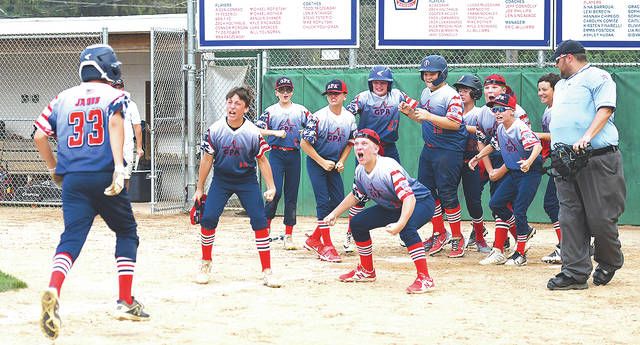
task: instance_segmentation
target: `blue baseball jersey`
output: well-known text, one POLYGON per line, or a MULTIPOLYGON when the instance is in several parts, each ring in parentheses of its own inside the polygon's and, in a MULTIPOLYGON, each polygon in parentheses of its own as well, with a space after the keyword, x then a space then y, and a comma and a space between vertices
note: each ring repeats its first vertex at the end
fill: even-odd
POLYGON ((397 89, 393 89, 384 96, 381 97, 370 91, 364 91, 358 94, 350 103, 346 108, 350 112, 355 116, 359 114, 358 129, 362 129, 366 128, 374 130, 379 135, 382 142, 389 143, 394 143, 398 140, 399 118, 399 111, 398 107, 401 102, 405 102, 413 107, 417 106, 417 102, 401 91, 397 89))
MULTIPOLYGON (((473 107, 470 111, 463 115, 463 124, 466 126, 472 126, 476 127, 478 122, 478 116, 480 112, 480 107, 473 107)), ((475 134, 468 133, 468 136, 465 147, 465 159, 468 155, 472 156, 478 153, 477 143, 477 135, 475 134)))
POLYGON ((269 106, 256 120, 256 125, 260 128, 264 129, 279 130, 284 130, 286 133, 286 137, 282 138, 274 136, 269 136, 266 141, 270 146, 274 146, 298 149, 300 148, 300 131, 303 129, 310 114, 306 107, 293 103, 289 107, 284 108, 278 103, 269 106))
MULTIPOLYGON (((550 125, 550 131, 552 135, 552 144, 563 143, 571 145, 576 142, 582 137, 593 121, 598 109, 602 107, 612 107, 615 111, 616 105, 616 85, 608 72, 587 64, 573 75, 566 79, 560 79, 554 89, 552 116, 553 120, 550 125)), ((617 129, 614 123, 615 112, 609 118, 602 129, 591 140, 591 144, 595 149, 619 144, 619 137, 617 129)))
POLYGON ((461 98, 455 89, 448 85, 445 85, 434 91, 426 87, 422 92, 419 107, 424 109, 437 116, 445 117, 461 125, 457 130, 452 130, 442 129, 427 121, 422 121, 422 136, 427 147, 445 149, 463 152, 466 144, 467 134, 466 127, 462 125, 462 113, 463 111, 461 98))
POLYGON ((303 131, 302 136, 308 143, 312 145, 318 154, 325 159, 337 161, 341 154, 348 144, 354 144, 354 136, 357 129, 354 116, 343 107, 340 115, 333 114, 328 106, 319 110, 310 116, 303 131))
POLYGON ((380 156, 378 155, 376 165, 371 173, 367 173, 363 165, 358 165, 355 171, 352 192, 355 197, 361 202, 365 202, 369 200, 373 200, 382 207, 393 209, 401 208, 405 198, 413 194, 417 200, 429 197, 431 194, 427 188, 415 179, 410 177, 403 167, 396 161, 392 158, 380 156))
MULTIPOLYGON (((476 127, 476 132, 477 140, 485 145, 491 144, 496 150, 501 150, 497 143, 497 130, 498 124, 495 119, 495 116, 489 106, 485 105, 479 111, 476 127)), ((525 110, 518 104, 516 104, 516 108, 514 112, 514 116, 530 127, 531 125, 529 118, 525 110)))
POLYGON ((497 131, 497 137, 504 163, 509 170, 519 170, 520 168, 518 161, 527 159, 530 157, 532 148, 537 144, 540 144, 540 141, 533 131, 523 121, 516 119, 510 128, 506 129, 503 124, 499 124, 497 131))
POLYGON ((44 109, 35 122, 35 126, 49 136, 56 136, 58 140, 56 174, 61 175, 72 172, 90 172, 113 171, 114 167, 113 157, 110 144, 109 127, 109 118, 119 111, 121 117, 127 110, 129 99, 124 92, 113 88, 109 84, 92 82, 84 83, 61 92, 44 109))
POLYGON ((260 158, 271 149, 260 133, 258 127, 254 125, 251 121, 245 118, 244 123, 238 128, 234 130, 227 123, 225 116, 212 124, 203 136, 201 147, 202 151, 214 156, 214 174, 232 177, 244 177, 256 174, 256 158, 260 158))

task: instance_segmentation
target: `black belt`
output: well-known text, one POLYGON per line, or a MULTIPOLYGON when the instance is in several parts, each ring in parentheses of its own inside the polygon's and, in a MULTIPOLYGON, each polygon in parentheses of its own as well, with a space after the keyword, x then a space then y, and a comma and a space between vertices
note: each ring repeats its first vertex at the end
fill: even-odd
POLYGON ((591 154, 593 156, 597 156, 606 154, 611 152, 615 152, 619 150, 618 146, 614 145, 611 145, 609 146, 597 149, 594 149, 591 154))

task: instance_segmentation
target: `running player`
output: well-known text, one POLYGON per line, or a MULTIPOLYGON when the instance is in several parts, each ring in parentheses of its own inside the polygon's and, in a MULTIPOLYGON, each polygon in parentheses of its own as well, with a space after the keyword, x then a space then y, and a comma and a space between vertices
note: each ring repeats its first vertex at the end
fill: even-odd
MULTIPOLYGON (((416 108, 417 102, 400 90, 392 88, 393 82, 393 74, 390 68, 383 66, 374 66, 369 73, 368 84, 368 90, 360 92, 345 108, 355 116, 359 116, 358 129, 371 129, 378 133, 381 139, 380 155, 393 158, 400 164, 400 156, 396 144, 399 137, 399 111, 398 107, 401 102, 405 102, 416 108)), ((349 225, 344 245, 345 252, 353 252, 355 248, 349 225)), ((363 204, 359 203, 349 210, 349 220, 364 208, 363 204)))
POLYGON ((374 130, 364 129, 357 132, 355 142, 355 152, 359 164, 356 169, 354 178, 353 191, 331 212, 323 220, 332 226, 339 215, 357 203, 373 200, 378 203, 352 218, 352 231, 360 258, 360 263, 355 269, 338 277, 342 282, 375 282, 376 276, 373 264, 370 230, 383 227, 392 235, 400 235, 417 270, 417 276, 414 282, 405 289, 407 293, 414 294, 427 292, 435 286, 428 272, 424 247, 417 230, 429 221, 433 215, 434 200, 428 189, 410 176, 399 163, 391 158, 379 156, 378 152, 382 144, 381 139, 374 130))
POLYGON ((273 174, 276 190, 274 199, 265 203, 265 210, 269 228, 275 215, 278 203, 281 198, 284 186, 284 216, 285 234, 283 239, 285 250, 291 250, 296 249, 292 236, 293 228, 296 223, 296 212, 301 168, 300 151, 300 132, 304 127, 309 116, 309 112, 304 106, 291 102, 294 90, 293 83, 288 77, 281 77, 276 80, 275 87, 275 94, 279 102, 268 107, 258 118, 256 124, 261 130, 262 135, 267 137, 267 141, 271 148, 269 155, 269 160, 273 174))
POLYGON ((60 334, 61 322, 58 311, 60 291, 66 276, 79 255, 96 216, 100 215, 112 231, 116 233, 115 261, 118 273, 119 298, 116 304, 115 317, 119 319, 148 320, 149 316, 131 293, 139 241, 136 224, 127 192, 123 190, 125 169, 123 159, 124 117, 129 101, 127 95, 111 86, 121 75, 119 62, 112 48, 107 45, 97 44, 86 47, 80 55, 79 73, 83 83, 58 94, 45 108, 35 122, 36 132, 34 136, 34 142, 54 181, 62 186, 62 210, 65 227, 55 252, 49 286, 44 292, 41 299, 42 307, 40 326, 47 337, 54 339, 60 334), (49 137, 58 137, 57 160, 49 145, 49 137))
POLYGON ((429 189, 435 200, 435 208, 433 220, 433 235, 430 240, 425 241, 425 246, 429 248, 429 255, 435 255, 444 249, 444 245, 448 242, 442 214, 443 207, 452 231, 450 258, 456 258, 464 256, 464 240, 460 228, 461 210, 457 195, 457 189, 463 164, 463 155, 468 134, 462 119, 462 105, 460 95, 450 86, 446 82, 448 71, 447 61, 441 56, 437 55, 428 55, 421 62, 419 70, 426 87, 422 92, 419 107, 415 110, 405 103, 401 104, 401 111, 417 122, 422 124, 422 134, 425 144, 419 159, 418 180, 429 189))
POLYGON ((205 180, 214 166, 214 170, 201 219, 201 241, 202 259, 200 271, 195 280, 200 284, 208 284, 212 263, 212 249, 219 220, 226 204, 231 195, 236 194, 248 214, 255 238, 255 243, 259 254, 265 286, 276 288, 281 286, 274 277, 271 270, 270 247, 270 238, 259 184, 256 175, 256 164, 268 187, 263 196, 268 202, 274 198, 275 188, 269 162, 264 154, 268 151, 269 147, 256 126, 244 116, 249 109, 252 98, 249 88, 235 87, 226 94, 226 116, 213 123, 203 136, 201 147, 202 153, 196 190, 193 199, 199 202, 203 196, 205 180))
POLYGON ((326 84, 324 94, 327 98, 329 105, 319 110, 309 117, 302 135, 301 147, 307 155, 307 169, 315 196, 316 204, 317 227, 305 243, 305 248, 316 253, 321 260, 331 262, 340 262, 341 258, 332 243, 330 233, 330 227, 323 219, 344 199, 344 189, 341 174, 344 170, 344 163, 352 149, 356 126, 354 116, 343 107, 347 92, 347 85, 342 80, 333 80, 326 84))

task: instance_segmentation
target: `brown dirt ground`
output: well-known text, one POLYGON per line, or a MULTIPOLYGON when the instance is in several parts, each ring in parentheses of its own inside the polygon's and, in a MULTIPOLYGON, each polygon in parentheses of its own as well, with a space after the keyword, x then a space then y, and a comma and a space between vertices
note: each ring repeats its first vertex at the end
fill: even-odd
MULTIPOLYGON (((640 274, 640 231, 633 227, 621 227, 621 237, 626 264, 607 287, 595 287, 589 282, 589 290, 556 292, 546 290, 546 281, 559 271, 559 267, 541 263, 539 258, 551 251, 556 240, 550 225, 540 224, 530 252, 528 266, 515 268, 502 266, 482 267, 477 263, 483 256, 471 251, 462 259, 448 259, 442 255, 427 259, 437 289, 424 295, 406 295, 403 289, 413 281, 415 273, 405 249, 400 247, 395 239, 382 231, 372 233, 378 281, 366 284, 348 284, 337 281, 337 276, 355 267, 357 255, 343 256, 343 263, 330 264, 317 260, 307 250, 283 251, 281 242, 272 243, 273 270, 287 284, 278 290, 261 286, 259 261, 247 219, 230 213, 221 220, 215 243, 212 282, 208 285, 197 285, 193 281, 199 265, 199 233, 185 215, 153 216, 136 212, 141 240, 133 292, 152 316, 152 321, 141 323, 115 321, 110 317, 117 295, 117 279, 113 255, 115 238, 102 221, 97 219, 81 254, 63 285, 61 301, 62 334, 55 344, 332 344, 516 344, 640 344, 640 274)), ((56 208, 2 208, 0 212, 0 269, 27 282, 29 288, 0 293, 0 344, 49 344, 37 326, 40 310, 39 295, 48 282, 52 255, 63 227, 61 210, 56 208)), ((294 235, 296 242, 302 244, 303 232, 315 227, 313 218, 300 217, 294 235)), ((347 222, 343 218, 332 230, 336 244, 341 243, 347 222)), ((273 233, 282 232, 281 217, 274 221, 273 233)), ((471 227, 464 223, 465 234, 471 227)), ((431 232, 428 224, 424 232, 431 232)))

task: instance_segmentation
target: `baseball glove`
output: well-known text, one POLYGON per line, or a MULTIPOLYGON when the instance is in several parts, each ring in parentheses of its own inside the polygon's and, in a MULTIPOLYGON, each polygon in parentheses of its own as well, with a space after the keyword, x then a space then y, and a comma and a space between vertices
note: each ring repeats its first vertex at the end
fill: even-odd
POLYGON ((578 152, 574 151, 572 146, 562 143, 555 143, 549 156, 552 164, 544 169, 550 177, 560 177, 567 179, 576 175, 580 170, 586 166, 591 156, 593 150, 590 144, 585 149, 578 152))
POLYGON ((190 221, 192 225, 195 225, 200 224, 204 210, 205 203, 207 196, 206 194, 203 194, 200 200, 195 201, 193 206, 190 211, 190 221))

